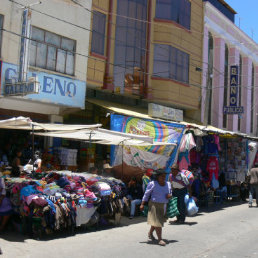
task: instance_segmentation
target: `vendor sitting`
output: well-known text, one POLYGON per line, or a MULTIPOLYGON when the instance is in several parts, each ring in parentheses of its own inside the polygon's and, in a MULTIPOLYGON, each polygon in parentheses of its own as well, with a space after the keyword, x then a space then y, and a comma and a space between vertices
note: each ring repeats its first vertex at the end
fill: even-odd
POLYGON ((39 172, 41 172, 42 161, 41 157, 41 153, 40 151, 36 151, 34 155, 34 166, 33 164, 34 168, 34 171, 39 172))
POLYGON ((0 231, 1 233, 4 229, 12 213, 13 212, 12 207, 10 200, 6 197, 6 193, 4 179, 3 180, 2 175, 0 172, 0 231))
POLYGON ((143 195, 142 187, 137 181, 135 177, 133 177, 130 181, 128 185, 128 193, 127 197, 130 201, 131 199, 131 204, 130 217, 128 218, 132 219, 134 217, 135 213, 135 211, 136 205, 140 205, 143 195))
POLYGON ((226 199, 227 195, 227 189, 225 177, 225 173, 223 171, 219 176, 219 187, 220 188, 216 189, 216 193, 220 195, 222 198, 226 199))
POLYGON ((103 171, 102 176, 107 177, 114 177, 114 174, 112 170, 112 166, 111 166, 107 163, 106 162, 103 166, 103 171))

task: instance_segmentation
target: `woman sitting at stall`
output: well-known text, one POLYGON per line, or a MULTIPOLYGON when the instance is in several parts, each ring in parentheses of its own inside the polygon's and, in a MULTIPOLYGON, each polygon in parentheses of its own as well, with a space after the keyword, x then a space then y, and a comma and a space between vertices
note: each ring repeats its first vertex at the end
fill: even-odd
POLYGON ((9 199, 9 198, 6 197, 6 193, 4 179, 3 180, 2 175, 0 172, 0 232, 3 231, 12 213, 13 212, 11 203, 9 199))

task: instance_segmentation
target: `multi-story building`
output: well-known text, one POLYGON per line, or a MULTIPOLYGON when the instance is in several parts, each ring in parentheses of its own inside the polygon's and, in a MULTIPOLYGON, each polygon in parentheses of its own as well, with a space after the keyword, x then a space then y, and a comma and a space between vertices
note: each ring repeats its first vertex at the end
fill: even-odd
POLYGON ((253 135, 257 135, 257 121, 258 107, 257 103, 258 95, 258 45, 239 28, 234 23, 234 16, 236 13, 224 0, 208 0, 204 2, 204 18, 203 55, 202 110, 202 121, 206 124, 210 124, 220 128, 253 135), (223 113, 223 106, 230 106, 230 67, 236 65, 238 68, 238 72, 239 76, 238 80, 239 88, 237 96, 237 106, 243 107, 244 113, 229 115, 223 113))
POLYGON ((201 122, 201 89, 202 75, 201 70, 202 66, 203 20, 203 5, 201 0, 104 0, 92 0, 92 20, 87 77, 87 84, 89 91, 87 100, 93 103, 103 104, 111 106, 116 103, 123 104, 136 108, 141 106, 140 112, 146 112, 149 103, 155 103, 179 109, 184 111, 184 119, 189 119, 201 122))
MULTIPOLYGON (((2 0, 0 6, 0 25, 2 30, 0 35, 1 57, 1 85, 0 108, 0 117, 5 118, 22 115, 31 117, 34 120, 43 121, 62 122, 64 114, 84 109, 85 105, 87 61, 89 40, 89 35, 90 17, 81 6, 71 1, 63 0, 42 0, 40 4, 35 4, 37 1, 11 0, 2 0), (24 90, 25 86, 22 88, 17 84, 20 73, 19 73, 21 65, 20 58, 29 52, 29 66, 28 79, 34 76, 40 84, 40 89, 38 94, 27 94, 24 90), (23 34, 24 30, 29 28, 31 23, 31 38, 27 53, 23 45, 24 41, 29 34, 23 34), (27 15, 27 23, 22 27, 25 5, 30 5, 27 15), (7 89, 8 82, 10 87, 7 89)), ((81 2, 86 8, 91 9, 91 1, 82 0, 81 2)))

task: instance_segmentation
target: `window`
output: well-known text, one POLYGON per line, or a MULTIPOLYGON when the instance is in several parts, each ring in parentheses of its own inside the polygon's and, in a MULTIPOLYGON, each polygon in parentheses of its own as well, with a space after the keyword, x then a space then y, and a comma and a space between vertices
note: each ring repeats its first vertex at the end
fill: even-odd
POLYGON ((156 5, 156 18, 175 21, 177 23, 183 26, 188 29, 190 29, 191 13, 191 4, 189 0, 157 0, 156 5))
POLYGON ((158 77, 177 80, 178 81, 185 83, 189 83, 189 54, 186 53, 178 49, 168 45, 155 44, 154 51, 154 63, 153 76, 158 77))
MULTIPOLYGON (((0 16, 0 29, 4 28, 3 27, 3 17, 5 16, 1 15, 0 16)), ((0 55, 1 57, 1 53, 2 39, 2 30, 0 30, 0 55)))
POLYGON ((74 75, 75 53, 76 43, 75 41, 61 36, 38 28, 36 27, 32 27, 32 34, 31 38, 32 38, 30 46, 30 65, 33 66, 42 68, 70 75, 74 75))
POLYGON ((91 48, 91 52, 102 55, 104 55, 105 51, 104 47, 105 45, 105 39, 106 21, 106 15, 100 12, 94 11, 93 14, 92 36, 91 48))
POLYGON ((254 96, 255 92, 254 79, 254 66, 252 63, 252 74, 251 89, 251 119, 250 132, 253 133, 254 131, 254 113, 255 109, 254 96))
POLYGON ((147 0, 118 0, 117 3, 116 30, 115 40, 114 79, 114 84, 116 88, 121 88, 121 91, 125 90, 125 74, 134 74, 135 69, 139 69, 144 72, 145 71, 146 49, 146 43, 147 20, 147 0), (125 18, 129 17, 133 19, 125 18), (142 20, 146 21, 146 22, 142 22, 142 20))
MULTIPOLYGON (((224 71, 224 106, 227 106, 228 98, 228 72, 229 54, 228 47, 229 46, 225 45, 225 54, 224 71)), ((227 126, 227 114, 223 114, 223 128, 226 128, 227 126)))
MULTIPOLYGON (((239 102, 238 106, 242 106, 242 66, 243 68, 242 63, 242 57, 240 54, 239 69, 239 79, 238 94, 239 102)), ((238 131, 241 131, 241 115, 239 115, 238 118, 238 131)))

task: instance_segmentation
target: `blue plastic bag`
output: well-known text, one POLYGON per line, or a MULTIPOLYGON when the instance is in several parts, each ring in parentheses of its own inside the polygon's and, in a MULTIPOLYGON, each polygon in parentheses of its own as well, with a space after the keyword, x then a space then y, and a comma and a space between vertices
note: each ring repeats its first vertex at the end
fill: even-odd
POLYGON ((189 198, 187 205, 187 215, 189 216, 193 216, 198 213, 199 208, 197 207, 195 202, 193 198, 189 198))
POLYGON ((215 178, 215 174, 213 173, 212 177, 211 186, 214 190, 215 189, 219 188, 219 181, 215 178))
POLYGON ((189 194, 186 194, 184 198, 184 202, 186 206, 189 200, 189 194))

